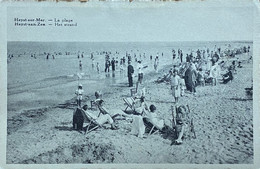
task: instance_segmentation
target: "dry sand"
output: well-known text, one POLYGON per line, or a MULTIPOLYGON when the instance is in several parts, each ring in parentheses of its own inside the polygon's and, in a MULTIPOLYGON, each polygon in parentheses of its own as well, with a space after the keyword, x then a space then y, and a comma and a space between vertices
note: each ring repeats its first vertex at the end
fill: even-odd
MULTIPOLYGON (((214 164, 253 163, 253 101, 246 97, 244 88, 252 86, 252 63, 243 62, 243 68, 238 69, 235 79, 231 83, 214 86, 197 87, 197 95, 192 95, 186 92, 185 96, 180 98, 179 104, 189 104, 194 122, 197 138, 195 139, 186 134, 185 138, 182 145, 171 145, 172 140, 172 136, 161 133, 149 136, 148 138, 139 138, 130 134, 131 126, 131 122, 124 120, 116 120, 119 130, 102 129, 100 128, 85 135, 77 131, 72 130, 72 117, 75 100, 70 93, 75 90, 75 82, 67 78, 55 79, 51 79, 32 85, 18 86, 9 86, 9 95, 8 100, 10 100, 8 119, 7 152, 7 163, 35 163, 39 164, 70 163, 172 163, 195 164, 214 164), (29 103, 28 100, 35 100, 29 103)), ((90 100, 94 98, 94 90, 102 90, 106 108, 111 110, 116 108, 123 109, 125 108, 122 98, 130 96, 130 89, 127 85, 126 81, 113 83, 107 80, 103 80, 98 84, 87 77, 82 80, 83 85, 87 82, 88 86, 84 88, 90 96, 84 98, 84 103, 90 104, 90 100), (102 87, 106 83, 106 88, 102 87)), ((144 83, 147 90, 146 99, 148 104, 155 104, 161 118, 167 119, 171 119, 171 105, 174 105, 170 90, 169 84, 164 83, 158 84, 154 82, 158 77, 169 70, 169 66, 166 66, 157 73, 153 73, 145 74, 144 83)))

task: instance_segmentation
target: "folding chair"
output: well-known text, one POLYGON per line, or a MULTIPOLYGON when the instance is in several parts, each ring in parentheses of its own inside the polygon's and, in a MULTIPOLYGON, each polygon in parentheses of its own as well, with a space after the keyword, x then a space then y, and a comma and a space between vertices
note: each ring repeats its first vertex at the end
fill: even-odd
MULTIPOLYGON (((189 131, 188 135, 190 139, 192 134, 193 134, 193 138, 196 138, 196 135, 194 127, 194 123, 190 110, 189 105, 184 106, 183 104, 183 106, 186 108, 186 112, 182 112, 186 114, 183 114, 185 117, 184 123, 186 124, 188 128, 188 133, 189 131)), ((173 121, 173 125, 176 125, 176 118, 173 112, 172 113, 174 123, 173 121)), ((177 114, 178 109, 176 105, 175 110, 177 116, 177 114)), ((172 111, 173 111, 174 111, 173 109, 173 105, 172 107, 172 111)))
POLYGON ((149 118, 145 117, 143 119, 144 121, 144 125, 145 123, 146 128, 148 128, 149 132, 148 131, 148 136, 158 133, 158 132, 162 130, 158 127, 157 126, 156 124, 152 124, 154 123, 150 121, 149 118))
POLYGON ((86 134, 100 127, 100 128, 104 128, 102 126, 98 124, 94 118, 86 111, 82 110, 82 113, 84 118, 84 122, 88 122, 88 126, 87 124, 85 133, 86 134), (91 128, 90 128, 93 123, 95 126, 91 128))
POLYGON ((125 103, 126 107, 124 111, 126 112, 129 107, 131 110, 131 111, 135 111, 135 107, 134 106, 135 102, 133 98, 131 97, 127 98, 123 98, 123 99, 125 103))

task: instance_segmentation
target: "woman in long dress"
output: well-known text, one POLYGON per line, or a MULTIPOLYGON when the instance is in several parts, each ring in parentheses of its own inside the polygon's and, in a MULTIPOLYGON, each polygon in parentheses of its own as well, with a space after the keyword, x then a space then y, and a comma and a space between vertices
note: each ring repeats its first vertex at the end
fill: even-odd
POLYGON ((177 74, 177 70, 173 70, 173 74, 171 78, 171 86, 172 94, 175 100, 175 103, 179 102, 178 101, 179 96, 180 98, 180 80, 181 80, 179 76, 177 74))

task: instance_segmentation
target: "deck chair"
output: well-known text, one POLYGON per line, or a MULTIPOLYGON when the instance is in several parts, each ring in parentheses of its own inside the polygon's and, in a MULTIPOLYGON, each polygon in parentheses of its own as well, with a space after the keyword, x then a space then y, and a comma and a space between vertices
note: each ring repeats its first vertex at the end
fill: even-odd
POLYGON ((126 107, 124 111, 126 112, 128 108, 130 108, 132 112, 133 111, 134 113, 135 109, 134 104, 135 104, 134 99, 131 97, 127 98, 123 98, 123 99, 125 103, 126 107))
MULTIPOLYGON (((194 122, 192 116, 191 118, 191 114, 190 110, 189 105, 184 106, 185 105, 182 105, 186 108, 186 111, 184 115, 185 117, 184 123, 187 124, 188 130, 185 131, 188 131, 188 135, 190 139, 191 137, 192 134, 194 139, 195 137, 196 139, 196 135, 194 127, 194 122)), ((175 106, 175 110, 173 107, 172 105, 172 109, 173 123, 173 129, 175 125, 176 127, 176 117, 175 117, 178 110, 177 106, 175 106)))
POLYGON ((163 120, 158 121, 157 120, 157 124, 154 123, 156 122, 151 121, 148 117, 143 117, 144 123, 146 127, 148 130, 148 136, 155 134, 159 133, 158 132, 162 130, 164 124, 163 120), (158 123, 162 123, 160 124, 159 125, 158 123), (160 125, 162 126, 159 126, 160 125))
POLYGON ((82 113, 84 118, 84 122, 89 124, 86 126, 86 129, 85 134, 86 134, 100 127, 100 128, 104 128, 102 126, 97 123, 93 116, 92 116, 87 112, 89 111, 84 111, 82 108, 82 113), (93 125, 95 126, 91 128, 91 125, 93 125))

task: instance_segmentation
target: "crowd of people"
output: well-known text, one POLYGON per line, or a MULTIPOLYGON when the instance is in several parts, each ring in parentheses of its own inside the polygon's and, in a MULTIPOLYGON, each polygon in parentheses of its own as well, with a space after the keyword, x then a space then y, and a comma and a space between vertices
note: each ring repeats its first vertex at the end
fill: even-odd
MULTIPOLYGON (((236 69, 243 67, 241 60, 236 59, 236 55, 242 53, 248 55, 248 61, 252 60, 252 56, 250 50, 250 46, 245 46, 238 48, 231 49, 231 48, 223 50, 219 47, 215 46, 214 49, 205 48, 186 51, 178 48, 177 53, 174 48, 170 51, 172 55, 171 60, 171 67, 169 72, 156 80, 158 83, 165 82, 170 84, 170 88, 173 98, 173 103, 178 106, 172 119, 160 119, 157 112, 158 108, 154 104, 148 105, 146 102, 144 89, 146 84, 144 73, 144 69, 150 66, 149 70, 157 76, 160 72, 160 59, 168 57, 167 54, 158 52, 154 56, 146 57, 149 54, 136 51, 126 52, 123 57, 118 51, 114 53, 107 51, 103 51, 94 53, 90 53, 91 69, 95 71, 99 74, 103 72, 106 74, 112 73, 113 77, 115 77, 115 73, 118 69, 121 76, 127 74, 128 86, 133 88, 136 84, 136 93, 133 97, 133 111, 130 115, 125 112, 120 112, 116 114, 112 114, 104 105, 104 100, 101 99, 100 94, 95 95, 96 99, 94 101, 100 112, 97 116, 91 112, 89 107, 82 103, 84 92, 83 85, 79 83, 76 92, 77 108, 74 113, 73 128, 83 130, 83 124, 82 120, 76 120, 79 116, 94 120, 101 126, 106 123, 110 124, 112 129, 117 129, 115 123, 116 117, 121 116, 132 119, 133 128, 132 129, 132 133, 136 134, 140 137, 143 137, 144 133, 144 127, 140 126, 140 123, 147 121, 153 124, 158 129, 162 131, 169 128, 177 132, 174 142, 181 143, 186 125, 185 119, 179 114, 184 114, 188 111, 181 105, 178 105, 179 99, 187 93, 190 93, 196 96, 197 90, 196 91, 197 86, 213 85, 217 85, 220 83, 226 84, 233 80, 236 73, 236 69), (100 63, 103 59, 96 58, 101 55, 104 56, 104 70, 100 63), (137 79, 135 83, 135 76, 137 76, 137 79), (139 124, 137 128, 133 127, 139 124)), ((65 55, 75 55, 78 60, 79 66, 79 71, 83 71, 84 58, 87 58, 87 54, 79 51, 75 53, 65 52, 65 55)), ((43 53, 47 60, 54 59, 59 55, 63 53, 57 53, 43 53)), ((35 59, 39 56, 31 52, 30 57, 35 59)), ((14 54, 8 54, 8 60, 14 59, 14 54)), ((22 57, 21 53, 18 57, 22 57)))
MULTIPOLYGON (((235 54, 246 53, 250 56, 250 46, 247 47, 243 47, 239 50, 226 51, 222 51, 221 48, 214 48, 217 50, 211 51, 208 49, 197 50, 195 56, 193 51, 186 55, 186 61, 183 57, 184 55, 182 50, 178 49, 177 55, 174 49, 172 51, 172 68, 168 71, 170 72, 162 77, 157 79, 157 82, 166 82, 170 84, 170 88, 172 92, 174 104, 176 105, 175 114, 172 119, 161 119, 156 112, 157 108, 154 104, 148 105, 145 100, 145 94, 144 90, 136 88, 136 93, 133 97, 133 106, 131 114, 124 112, 119 113, 113 116, 111 112, 104 107, 104 100, 100 99, 100 95, 96 96, 95 102, 100 112, 98 116, 91 115, 91 113, 86 105, 81 108, 81 97, 78 93, 82 86, 76 91, 77 97, 78 109, 82 110, 86 114, 97 121, 98 125, 102 125, 106 123, 110 124, 112 129, 117 129, 117 125, 114 125, 115 117, 119 115, 128 118, 132 119, 132 125, 133 125, 131 133, 135 134, 140 137, 143 137, 145 130, 145 125, 141 124, 144 122, 149 122, 154 126, 161 131, 170 129, 175 132, 175 136, 172 141, 177 144, 181 144, 183 136, 188 124, 190 124, 190 120, 185 119, 185 114, 187 114, 187 109, 182 105, 177 104, 180 97, 185 95, 185 93, 190 93, 196 95, 196 86, 216 85, 221 82, 221 83, 225 84, 233 80, 236 73, 236 69, 242 67, 241 61, 235 58, 235 54), (233 60, 231 65, 229 60, 233 60)), ((139 60, 135 55, 134 60, 137 64, 137 70, 138 78, 136 83, 133 82, 133 77, 135 70, 132 64, 133 59, 130 54, 126 53, 128 61, 127 73, 128 79, 129 87, 133 87, 133 84, 145 86, 144 80, 143 69, 147 67, 142 64, 145 54, 140 56, 139 60)), ((109 54, 106 54, 105 68, 105 72, 109 72, 110 65, 112 67, 112 71, 115 72, 116 62, 114 57, 110 62, 109 54)), ((154 71, 158 73, 159 55, 157 54, 154 61, 154 71)), ((120 60, 120 65, 125 63, 125 56, 120 60)))

